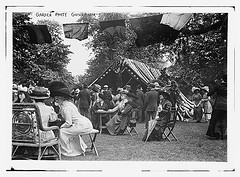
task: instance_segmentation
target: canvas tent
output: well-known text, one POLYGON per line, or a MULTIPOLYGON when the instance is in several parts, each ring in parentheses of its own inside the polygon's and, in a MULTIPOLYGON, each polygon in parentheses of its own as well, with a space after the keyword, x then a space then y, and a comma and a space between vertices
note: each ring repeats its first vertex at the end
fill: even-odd
POLYGON ((137 85, 140 84, 143 88, 145 91, 150 80, 158 79, 161 74, 160 70, 158 69, 152 68, 145 64, 138 61, 133 60, 125 58, 123 58, 119 60, 113 63, 95 80, 88 86, 90 86, 94 84, 98 84, 102 86, 107 85, 114 90, 115 90, 119 87, 123 87, 126 85, 131 85, 132 89, 135 90, 137 85))

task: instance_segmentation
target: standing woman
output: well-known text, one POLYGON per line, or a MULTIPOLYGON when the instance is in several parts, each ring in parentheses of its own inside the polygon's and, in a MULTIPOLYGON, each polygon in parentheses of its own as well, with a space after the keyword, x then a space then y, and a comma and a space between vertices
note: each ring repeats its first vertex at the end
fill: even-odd
POLYGON ((57 81, 53 81, 50 85, 49 89, 52 97, 54 97, 60 106, 60 113, 65 121, 65 123, 61 125, 60 130, 61 153, 66 156, 75 156, 80 155, 85 152, 85 151, 87 147, 86 145, 79 134, 87 132, 92 130, 93 128, 91 121, 86 117, 80 114, 77 107, 76 106, 73 102, 72 99, 73 98, 68 88, 63 82, 57 81))
POLYGON ((193 94, 192 96, 192 100, 194 103, 194 118, 198 124, 199 122, 200 124, 202 117, 203 113, 202 112, 202 103, 201 105, 202 95, 200 93, 200 89, 196 87, 193 87, 192 90, 193 94))
POLYGON ((213 96, 211 95, 216 94, 216 98, 213 108, 212 116, 210 120, 208 129, 206 135, 208 135, 210 137, 218 139, 226 139, 227 131, 226 133, 227 127, 227 76, 228 75, 224 74, 221 79, 222 79, 221 83, 217 85, 212 89, 210 91, 208 94, 208 96, 213 96))
POLYGON ((210 97, 208 95, 209 91, 209 87, 207 86, 205 86, 201 88, 202 92, 202 99, 203 111, 203 115, 205 116, 203 116, 205 120, 205 122, 208 122, 211 118, 212 110, 212 106, 210 102, 210 97))

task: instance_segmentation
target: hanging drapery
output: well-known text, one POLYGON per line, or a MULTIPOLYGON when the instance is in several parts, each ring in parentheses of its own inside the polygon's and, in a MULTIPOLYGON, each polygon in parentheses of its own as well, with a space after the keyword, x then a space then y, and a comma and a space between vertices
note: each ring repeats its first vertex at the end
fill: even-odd
POLYGON ((70 24, 63 24, 63 28, 65 37, 71 39, 78 39, 80 41, 88 38, 88 23, 72 23, 70 24))
POLYGON ((101 30, 108 34, 112 37, 118 37, 124 40, 128 39, 126 38, 126 34, 125 19, 121 19, 119 20, 105 21, 101 21, 100 24, 101 30))
POLYGON ((47 25, 26 25, 22 26, 22 27, 27 30, 30 40, 31 43, 35 44, 52 43, 52 39, 50 33, 49 33, 47 25))

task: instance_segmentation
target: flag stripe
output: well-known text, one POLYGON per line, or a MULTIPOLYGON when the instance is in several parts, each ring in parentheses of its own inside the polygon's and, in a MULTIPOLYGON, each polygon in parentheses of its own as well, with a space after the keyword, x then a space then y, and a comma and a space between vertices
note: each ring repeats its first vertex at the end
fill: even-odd
POLYGON ((180 30, 184 27, 191 17, 193 15, 190 13, 168 13, 163 15, 160 23, 163 24, 167 25, 175 29, 176 30, 180 30))
POLYGON ((163 14, 161 14, 159 15, 151 16, 139 18, 130 19, 130 22, 133 29, 137 35, 136 43, 137 47, 144 47, 152 44, 159 43, 169 44, 173 42, 177 37, 179 35, 179 31, 174 29, 173 28, 169 26, 164 24, 160 24, 161 20, 162 20, 163 14))

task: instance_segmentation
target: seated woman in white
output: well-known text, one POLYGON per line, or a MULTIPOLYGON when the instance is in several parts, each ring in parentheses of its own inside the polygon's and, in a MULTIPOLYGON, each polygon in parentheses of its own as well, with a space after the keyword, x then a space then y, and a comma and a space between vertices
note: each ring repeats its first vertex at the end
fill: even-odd
POLYGON ((51 96, 53 96, 60 106, 60 112, 62 116, 65 121, 65 123, 61 125, 60 130, 61 153, 66 156, 75 156, 80 155, 86 151, 87 146, 84 142, 80 135, 82 133, 91 132, 89 131, 93 130, 93 126, 90 120, 86 117, 80 114, 77 107, 76 106, 73 102, 73 97, 65 84, 59 81, 54 81, 50 84, 50 88, 51 96))

